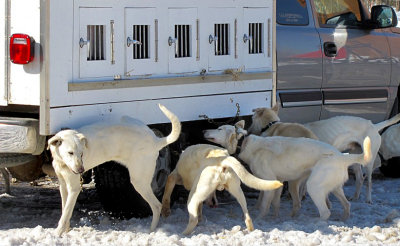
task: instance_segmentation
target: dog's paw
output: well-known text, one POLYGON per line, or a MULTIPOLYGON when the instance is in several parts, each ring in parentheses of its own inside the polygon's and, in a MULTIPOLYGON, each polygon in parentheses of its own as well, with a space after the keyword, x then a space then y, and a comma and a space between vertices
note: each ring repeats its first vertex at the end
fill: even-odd
POLYGON ((64 232, 65 232, 67 231, 63 228, 56 228, 55 231, 55 235, 59 237, 61 237, 64 232))
POLYGON ((171 212, 170 208, 164 207, 162 207, 161 211, 161 215, 166 218, 167 217, 171 214, 171 212))

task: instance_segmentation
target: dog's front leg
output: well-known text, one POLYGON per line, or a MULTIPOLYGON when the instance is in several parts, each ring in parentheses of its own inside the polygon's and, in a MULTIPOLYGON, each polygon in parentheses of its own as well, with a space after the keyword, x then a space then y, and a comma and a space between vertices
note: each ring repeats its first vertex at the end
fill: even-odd
POLYGON ((58 227, 56 229, 56 233, 59 237, 64 232, 68 232, 70 225, 70 221, 76 201, 81 189, 80 184, 80 179, 79 175, 73 175, 71 174, 65 181, 67 193, 66 197, 65 204, 63 207, 62 214, 60 219, 58 223, 58 227))
POLYGON ((280 203, 281 195, 283 190, 283 186, 282 186, 274 191, 274 196, 272 202, 272 203, 274 210, 274 216, 275 218, 279 217, 280 203))
POLYGON ((62 206, 62 211, 64 211, 65 206, 68 194, 67 187, 67 186, 63 177, 62 176, 58 176, 59 184, 59 189, 61 198, 62 206))

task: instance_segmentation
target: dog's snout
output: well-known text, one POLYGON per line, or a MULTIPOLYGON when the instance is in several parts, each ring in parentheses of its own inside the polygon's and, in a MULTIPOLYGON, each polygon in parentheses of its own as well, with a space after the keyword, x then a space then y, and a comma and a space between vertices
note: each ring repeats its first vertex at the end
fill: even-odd
POLYGON ((79 173, 81 174, 85 172, 85 170, 83 166, 81 166, 78 170, 79 173))

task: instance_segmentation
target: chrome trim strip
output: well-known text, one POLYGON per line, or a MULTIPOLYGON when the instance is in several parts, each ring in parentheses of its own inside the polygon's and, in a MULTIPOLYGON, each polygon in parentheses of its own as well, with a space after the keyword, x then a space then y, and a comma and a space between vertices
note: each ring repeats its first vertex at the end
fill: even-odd
POLYGON ((294 107, 311 106, 315 106, 322 105, 322 100, 318 101, 309 101, 293 102, 282 102, 282 106, 283 108, 290 107, 294 107))
POLYGON ((370 103, 378 103, 387 102, 388 98, 386 97, 384 98, 370 98, 352 99, 332 99, 324 100, 324 105, 334 105, 347 104, 351 104, 370 103))

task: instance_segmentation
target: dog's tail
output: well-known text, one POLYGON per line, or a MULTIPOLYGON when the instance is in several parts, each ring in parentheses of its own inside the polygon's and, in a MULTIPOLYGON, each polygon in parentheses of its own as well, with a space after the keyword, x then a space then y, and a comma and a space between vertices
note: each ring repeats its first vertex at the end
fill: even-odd
POLYGON ((379 123, 374 124, 375 129, 379 132, 380 131, 385 128, 398 122, 399 120, 400 122, 400 113, 387 120, 383 121, 379 123))
POLYGON ((276 189, 282 186, 283 185, 280 181, 274 180, 264 180, 256 177, 249 173, 236 158, 229 156, 222 161, 222 166, 226 168, 230 168, 236 173, 243 183, 252 188, 260 190, 271 190, 276 189))
POLYGON ((369 136, 368 136, 364 139, 363 144, 363 153, 359 154, 344 154, 343 157, 345 157, 344 165, 345 164, 349 166, 352 164, 357 163, 361 164, 364 166, 368 164, 372 159, 371 146, 371 141, 369 136))
POLYGON ((177 116, 170 111, 164 106, 160 104, 158 104, 158 105, 160 109, 167 117, 171 122, 172 126, 172 130, 170 134, 167 136, 163 138, 160 138, 159 145, 158 145, 160 150, 161 149, 171 143, 175 142, 179 137, 181 130, 181 124, 177 116))

